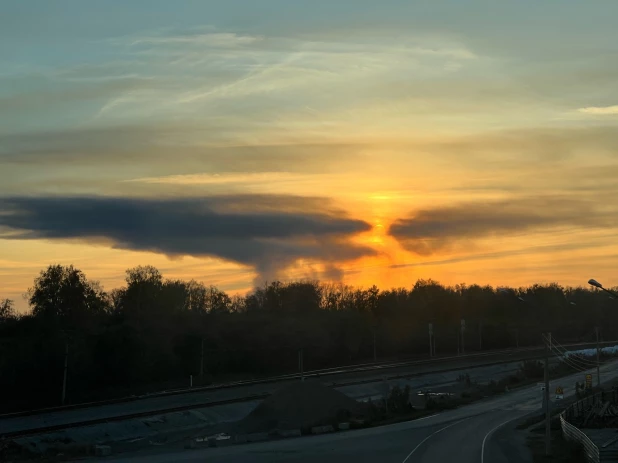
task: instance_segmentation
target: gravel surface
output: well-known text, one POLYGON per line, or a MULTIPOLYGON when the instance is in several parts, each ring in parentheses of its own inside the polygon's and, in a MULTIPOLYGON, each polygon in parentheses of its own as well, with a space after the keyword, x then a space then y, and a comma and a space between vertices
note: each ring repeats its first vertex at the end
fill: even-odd
POLYGON ((275 392, 272 396, 266 399, 246 417, 237 424, 238 432, 262 432, 277 429, 298 429, 341 421, 345 421, 351 416, 361 415, 363 408, 361 404, 340 392, 321 384, 317 381, 306 381, 295 383, 284 387, 275 392))

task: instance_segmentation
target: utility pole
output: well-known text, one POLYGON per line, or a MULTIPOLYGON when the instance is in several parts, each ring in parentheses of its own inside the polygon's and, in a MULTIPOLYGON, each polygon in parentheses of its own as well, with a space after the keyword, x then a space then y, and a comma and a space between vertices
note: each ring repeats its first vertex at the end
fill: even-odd
POLYGON ((65 404, 66 396, 67 377, 68 369, 68 365, 69 343, 68 336, 65 332, 65 346, 64 367, 63 378, 62 395, 62 399, 61 404, 63 405, 65 404))
POLYGON ((431 323, 428 324, 429 332, 429 355, 431 359, 433 356, 433 324, 431 323))
POLYGON ((548 337, 544 338, 545 350, 545 357, 544 376, 545 381, 544 396, 545 418, 545 452, 546 456, 551 456, 551 431, 550 422, 551 418, 550 413, 550 405, 549 382, 549 361, 551 337, 551 333, 548 333, 548 337))
POLYGON ((433 355, 435 358, 436 354, 436 345, 435 334, 432 335, 433 343, 433 355))
POLYGON ((481 352, 482 348, 482 320, 480 320, 479 323, 479 349, 481 352))
POLYGON ((376 343, 376 332, 374 327, 373 334, 373 361, 376 362, 377 362, 377 358, 376 343))
POLYGON ((601 383, 600 380, 600 356, 599 337, 599 326, 595 327, 596 335, 596 340, 597 344, 596 347, 597 367, 596 365, 597 373, 597 385, 599 388, 601 383))
POLYGON ((457 330, 457 356, 461 355, 460 354, 460 330, 457 330))
POLYGON ((298 352, 298 357, 299 369, 301 376, 301 381, 304 381, 304 370, 303 359, 304 361, 303 354, 303 348, 300 348, 298 352))
POLYGON ((465 321, 463 318, 461 321, 461 351, 463 356, 465 353, 465 342, 464 338, 465 326, 465 321))
POLYGON ((516 348, 519 348, 519 341, 518 332, 518 328, 515 329, 516 337, 516 348))
POLYGON ((200 370, 200 378, 202 378, 204 373, 204 339, 202 336, 201 341, 201 351, 200 370))

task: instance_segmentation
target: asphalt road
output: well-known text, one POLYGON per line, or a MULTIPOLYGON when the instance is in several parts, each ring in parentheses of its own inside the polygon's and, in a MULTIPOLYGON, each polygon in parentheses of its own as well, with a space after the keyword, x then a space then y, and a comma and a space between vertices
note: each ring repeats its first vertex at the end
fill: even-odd
MULTIPOLYGON (((278 463, 282 462, 301 463, 380 462, 391 463, 440 463, 454 461, 461 463, 523 463, 527 461, 525 448, 512 445, 504 446, 492 440, 492 436, 498 429, 523 416, 540 409, 542 402, 542 392, 537 385, 511 391, 498 397, 478 402, 465 407, 409 422, 369 429, 325 435, 211 449, 170 451, 158 454, 152 450, 145 454, 105 459, 108 463, 196 463, 201 462, 224 463, 278 463)), ((583 381, 583 373, 552 381, 551 388, 552 392, 559 385, 563 386, 566 397, 573 394, 575 381, 583 381)), ((605 381, 618 377, 618 361, 602 366, 601 375, 605 381)))

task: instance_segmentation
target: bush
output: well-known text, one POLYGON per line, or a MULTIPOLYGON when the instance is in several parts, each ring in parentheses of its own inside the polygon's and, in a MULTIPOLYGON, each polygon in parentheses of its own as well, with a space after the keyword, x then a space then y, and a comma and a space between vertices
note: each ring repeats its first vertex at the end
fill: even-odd
POLYGON ((523 376, 527 378, 532 378, 530 379, 536 378, 543 377, 544 373, 544 367, 542 362, 535 360, 527 360, 522 363, 520 367, 520 371, 523 376))
POLYGON ((398 413, 402 413, 410 411, 411 407, 409 400, 410 394, 410 388, 407 384, 403 390, 398 386, 393 387, 389 394, 387 398, 388 412, 397 414, 398 413))
POLYGON ((464 383, 468 386, 472 385, 471 384, 471 380, 469 374, 460 374, 457 379, 458 382, 464 383))

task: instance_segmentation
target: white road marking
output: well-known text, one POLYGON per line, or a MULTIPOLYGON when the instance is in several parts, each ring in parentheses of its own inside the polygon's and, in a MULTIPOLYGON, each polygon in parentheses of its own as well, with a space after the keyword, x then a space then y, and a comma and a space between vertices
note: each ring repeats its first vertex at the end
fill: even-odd
POLYGON ((413 421, 419 421, 431 418, 439 415, 439 413, 431 415, 416 419, 413 421))
POLYGON ((419 448, 428 440, 435 435, 449 428, 458 424, 471 418, 472 417, 468 417, 446 426, 436 431, 428 436, 419 443, 407 456, 403 461, 402 463, 406 463, 413 454, 419 448))
POLYGON ((520 417, 514 417, 516 418, 511 418, 508 420, 498 425, 489 431, 485 436, 482 443, 481 459, 481 463, 484 463, 484 451, 487 438, 494 432, 501 427, 506 424, 520 417))

